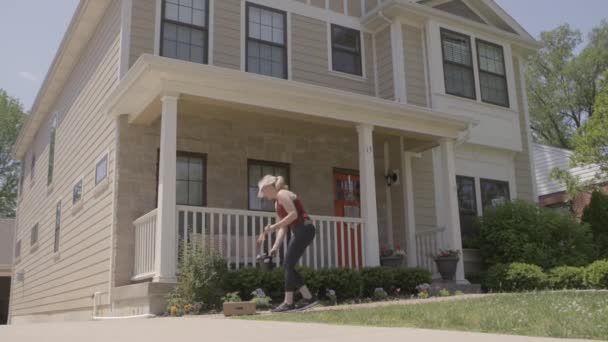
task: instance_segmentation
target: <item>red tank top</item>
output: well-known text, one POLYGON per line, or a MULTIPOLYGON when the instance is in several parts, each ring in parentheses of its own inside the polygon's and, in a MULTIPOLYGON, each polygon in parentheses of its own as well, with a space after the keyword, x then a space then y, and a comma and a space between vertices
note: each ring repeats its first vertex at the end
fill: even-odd
MULTIPOLYGON (((306 221, 311 219, 308 214, 305 210, 302 203, 299 198, 293 200, 296 211, 298 215, 297 219, 287 226, 292 230, 299 225, 304 223, 306 221)), ((276 204, 276 212, 278 216, 281 220, 287 216, 288 214, 284 207, 277 201, 276 204)))

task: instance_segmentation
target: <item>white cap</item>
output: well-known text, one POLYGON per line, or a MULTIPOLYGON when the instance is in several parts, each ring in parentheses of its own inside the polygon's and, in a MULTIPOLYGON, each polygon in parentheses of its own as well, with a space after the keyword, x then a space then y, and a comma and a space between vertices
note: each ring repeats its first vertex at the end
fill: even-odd
POLYGON ((263 188, 267 186, 273 185, 277 182, 277 177, 272 175, 266 175, 258 182, 258 186, 259 190, 258 194, 258 198, 262 198, 263 196, 263 191, 262 193, 263 188))

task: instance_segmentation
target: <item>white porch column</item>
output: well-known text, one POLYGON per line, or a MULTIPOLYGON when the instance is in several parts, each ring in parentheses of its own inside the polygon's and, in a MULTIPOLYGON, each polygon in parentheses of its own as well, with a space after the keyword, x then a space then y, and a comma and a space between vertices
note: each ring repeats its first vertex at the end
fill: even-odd
POLYGON ((401 152, 403 160, 403 176, 404 180, 403 185, 404 200, 405 206, 404 210, 406 218, 405 217, 406 235, 406 243, 407 263, 408 267, 414 267, 418 266, 417 257, 416 231, 414 199, 412 164, 412 158, 416 155, 412 153, 403 151, 403 138, 401 138, 402 143, 401 152))
MULTIPOLYGON (((445 139, 441 141, 440 148, 442 165, 440 178, 444 187, 439 191, 443 200, 443 207, 445 211, 444 216, 446 227, 447 247, 450 249, 456 249, 462 251, 462 247, 460 223, 457 190, 455 166, 455 141, 452 139, 445 139)), ((462 253, 461 252, 456 274, 456 283, 468 283, 464 276, 464 266, 462 253)))
POLYGON ((176 160, 177 138, 177 119, 178 99, 178 95, 165 95, 161 98, 162 102, 159 167, 158 186, 157 221, 156 246, 156 257, 155 264, 156 274, 153 280, 155 282, 176 282, 177 254, 176 199, 176 160))
POLYGON ((365 245, 364 266, 379 266, 380 264, 377 214, 376 191, 373 142, 373 126, 369 125, 357 125, 359 148, 359 161, 361 192, 361 211, 362 217, 365 223, 364 232, 365 245))

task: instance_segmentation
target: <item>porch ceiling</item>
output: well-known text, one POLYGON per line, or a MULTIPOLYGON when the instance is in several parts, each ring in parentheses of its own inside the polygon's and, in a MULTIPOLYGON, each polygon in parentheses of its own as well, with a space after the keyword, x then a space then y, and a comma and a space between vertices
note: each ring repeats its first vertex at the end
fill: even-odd
POLYGON ((457 116, 417 106, 398 103, 373 97, 292 81, 287 81, 235 70, 193 63, 151 55, 143 55, 136 62, 105 103, 104 108, 108 115, 129 115, 129 122, 136 124, 150 124, 160 116, 160 96, 165 95, 179 95, 191 100, 196 97, 199 102, 246 111, 297 118, 301 116, 351 124, 368 124, 381 128, 394 130, 415 135, 420 135, 451 138, 458 138, 459 134, 477 123, 473 118, 465 116, 457 116))

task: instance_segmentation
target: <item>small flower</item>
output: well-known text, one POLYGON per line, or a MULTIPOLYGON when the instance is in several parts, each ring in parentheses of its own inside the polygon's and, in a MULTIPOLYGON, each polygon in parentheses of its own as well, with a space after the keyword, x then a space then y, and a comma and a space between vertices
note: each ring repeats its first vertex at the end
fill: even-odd
POLYGON ((177 313, 178 307, 174 305, 175 306, 171 306, 170 309, 170 313, 174 315, 175 314, 177 313))

